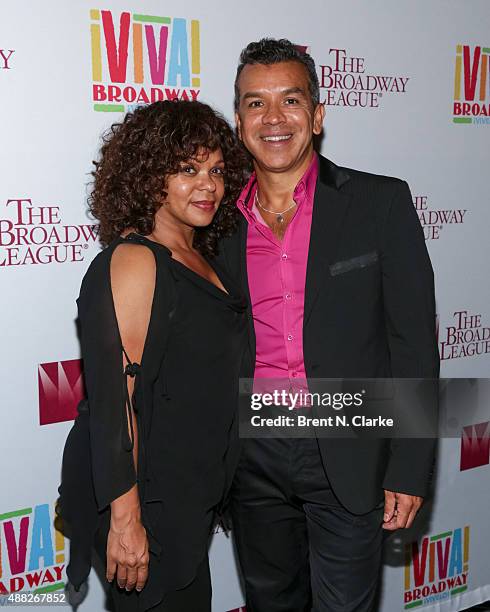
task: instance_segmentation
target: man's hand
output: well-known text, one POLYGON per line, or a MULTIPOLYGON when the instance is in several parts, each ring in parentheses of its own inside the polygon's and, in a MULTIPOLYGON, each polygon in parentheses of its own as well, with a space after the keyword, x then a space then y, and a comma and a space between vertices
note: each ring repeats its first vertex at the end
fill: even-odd
POLYGON ((423 502, 423 498, 402 493, 393 492, 385 489, 384 521, 382 527, 384 529, 393 531, 400 528, 409 528, 412 524, 417 513, 423 502))

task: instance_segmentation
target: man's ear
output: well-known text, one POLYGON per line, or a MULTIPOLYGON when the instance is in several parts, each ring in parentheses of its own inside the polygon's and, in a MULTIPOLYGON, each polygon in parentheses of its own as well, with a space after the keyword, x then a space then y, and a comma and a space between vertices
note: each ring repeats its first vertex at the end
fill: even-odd
POLYGON ((240 117, 238 112, 235 112, 235 119, 236 127, 238 135, 238 137, 242 142, 241 123, 240 117))
POLYGON ((322 103, 318 103, 314 111, 313 122, 313 134, 318 135, 322 132, 325 115, 325 105, 322 103))

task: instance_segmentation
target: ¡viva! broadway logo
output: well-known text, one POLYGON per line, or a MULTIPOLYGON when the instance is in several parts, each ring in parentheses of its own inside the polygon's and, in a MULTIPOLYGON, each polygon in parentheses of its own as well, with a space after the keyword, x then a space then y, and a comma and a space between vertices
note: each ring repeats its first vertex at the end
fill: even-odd
POLYGON ((404 598, 404 609, 410 609, 448 599, 467 590, 468 586, 470 530, 468 525, 463 528, 459 528, 431 536, 424 537, 421 542, 414 542, 405 546, 404 598))
POLYGON ((490 47, 474 46, 458 44, 456 50, 454 85, 453 122, 459 124, 490 125, 490 81, 489 74, 490 64, 489 59, 490 47))
POLYGON ((200 47, 200 24, 198 20, 139 14, 126 12, 119 13, 107 10, 92 9, 90 13, 91 23, 92 81, 92 98, 95 112, 123 112, 139 105, 167 99, 195 100, 199 97, 201 82, 200 47))
POLYGON ((46 593, 63 589, 64 585, 65 551, 65 539, 61 532, 54 527, 54 509, 48 504, 41 504, 34 507, 24 508, 0 514, 0 595, 22 591, 27 591, 35 593, 46 593))

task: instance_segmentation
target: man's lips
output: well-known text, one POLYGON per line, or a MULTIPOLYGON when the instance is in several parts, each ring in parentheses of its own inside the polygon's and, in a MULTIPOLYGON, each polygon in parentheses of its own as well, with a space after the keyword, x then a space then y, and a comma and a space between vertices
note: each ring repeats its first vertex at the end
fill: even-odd
POLYGON ((264 142, 273 144, 282 143, 288 142, 292 137, 292 133, 287 133, 285 134, 277 134, 263 135, 259 137, 264 141, 264 142))
POLYGON ((215 202, 213 201, 206 200, 202 200, 200 201, 195 201, 191 202, 192 204, 193 205, 205 211, 213 211, 215 207, 215 202))

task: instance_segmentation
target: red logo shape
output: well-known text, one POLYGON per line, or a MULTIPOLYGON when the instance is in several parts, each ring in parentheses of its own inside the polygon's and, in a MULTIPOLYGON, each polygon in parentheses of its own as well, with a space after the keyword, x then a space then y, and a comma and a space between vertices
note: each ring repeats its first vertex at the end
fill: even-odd
POLYGON ((461 448, 460 471, 466 470, 490 464, 490 421, 467 426, 463 428, 461 440, 461 448))
MULTIPOLYGON (((309 53, 309 46, 307 45, 301 45, 295 44, 297 45, 294 45, 298 51, 299 51, 302 53, 309 53)), ((238 609, 230 611, 231 612, 240 612, 243 610, 245 610, 245 608, 238 608, 238 609)))
POLYGON ((242 607, 237 608, 227 611, 228 612, 246 612, 246 607, 244 606, 242 607))
POLYGON ((39 402, 40 425, 73 420, 77 415, 77 406, 79 402, 85 395, 84 391, 82 371, 82 361, 78 359, 40 364, 38 368, 39 402))

